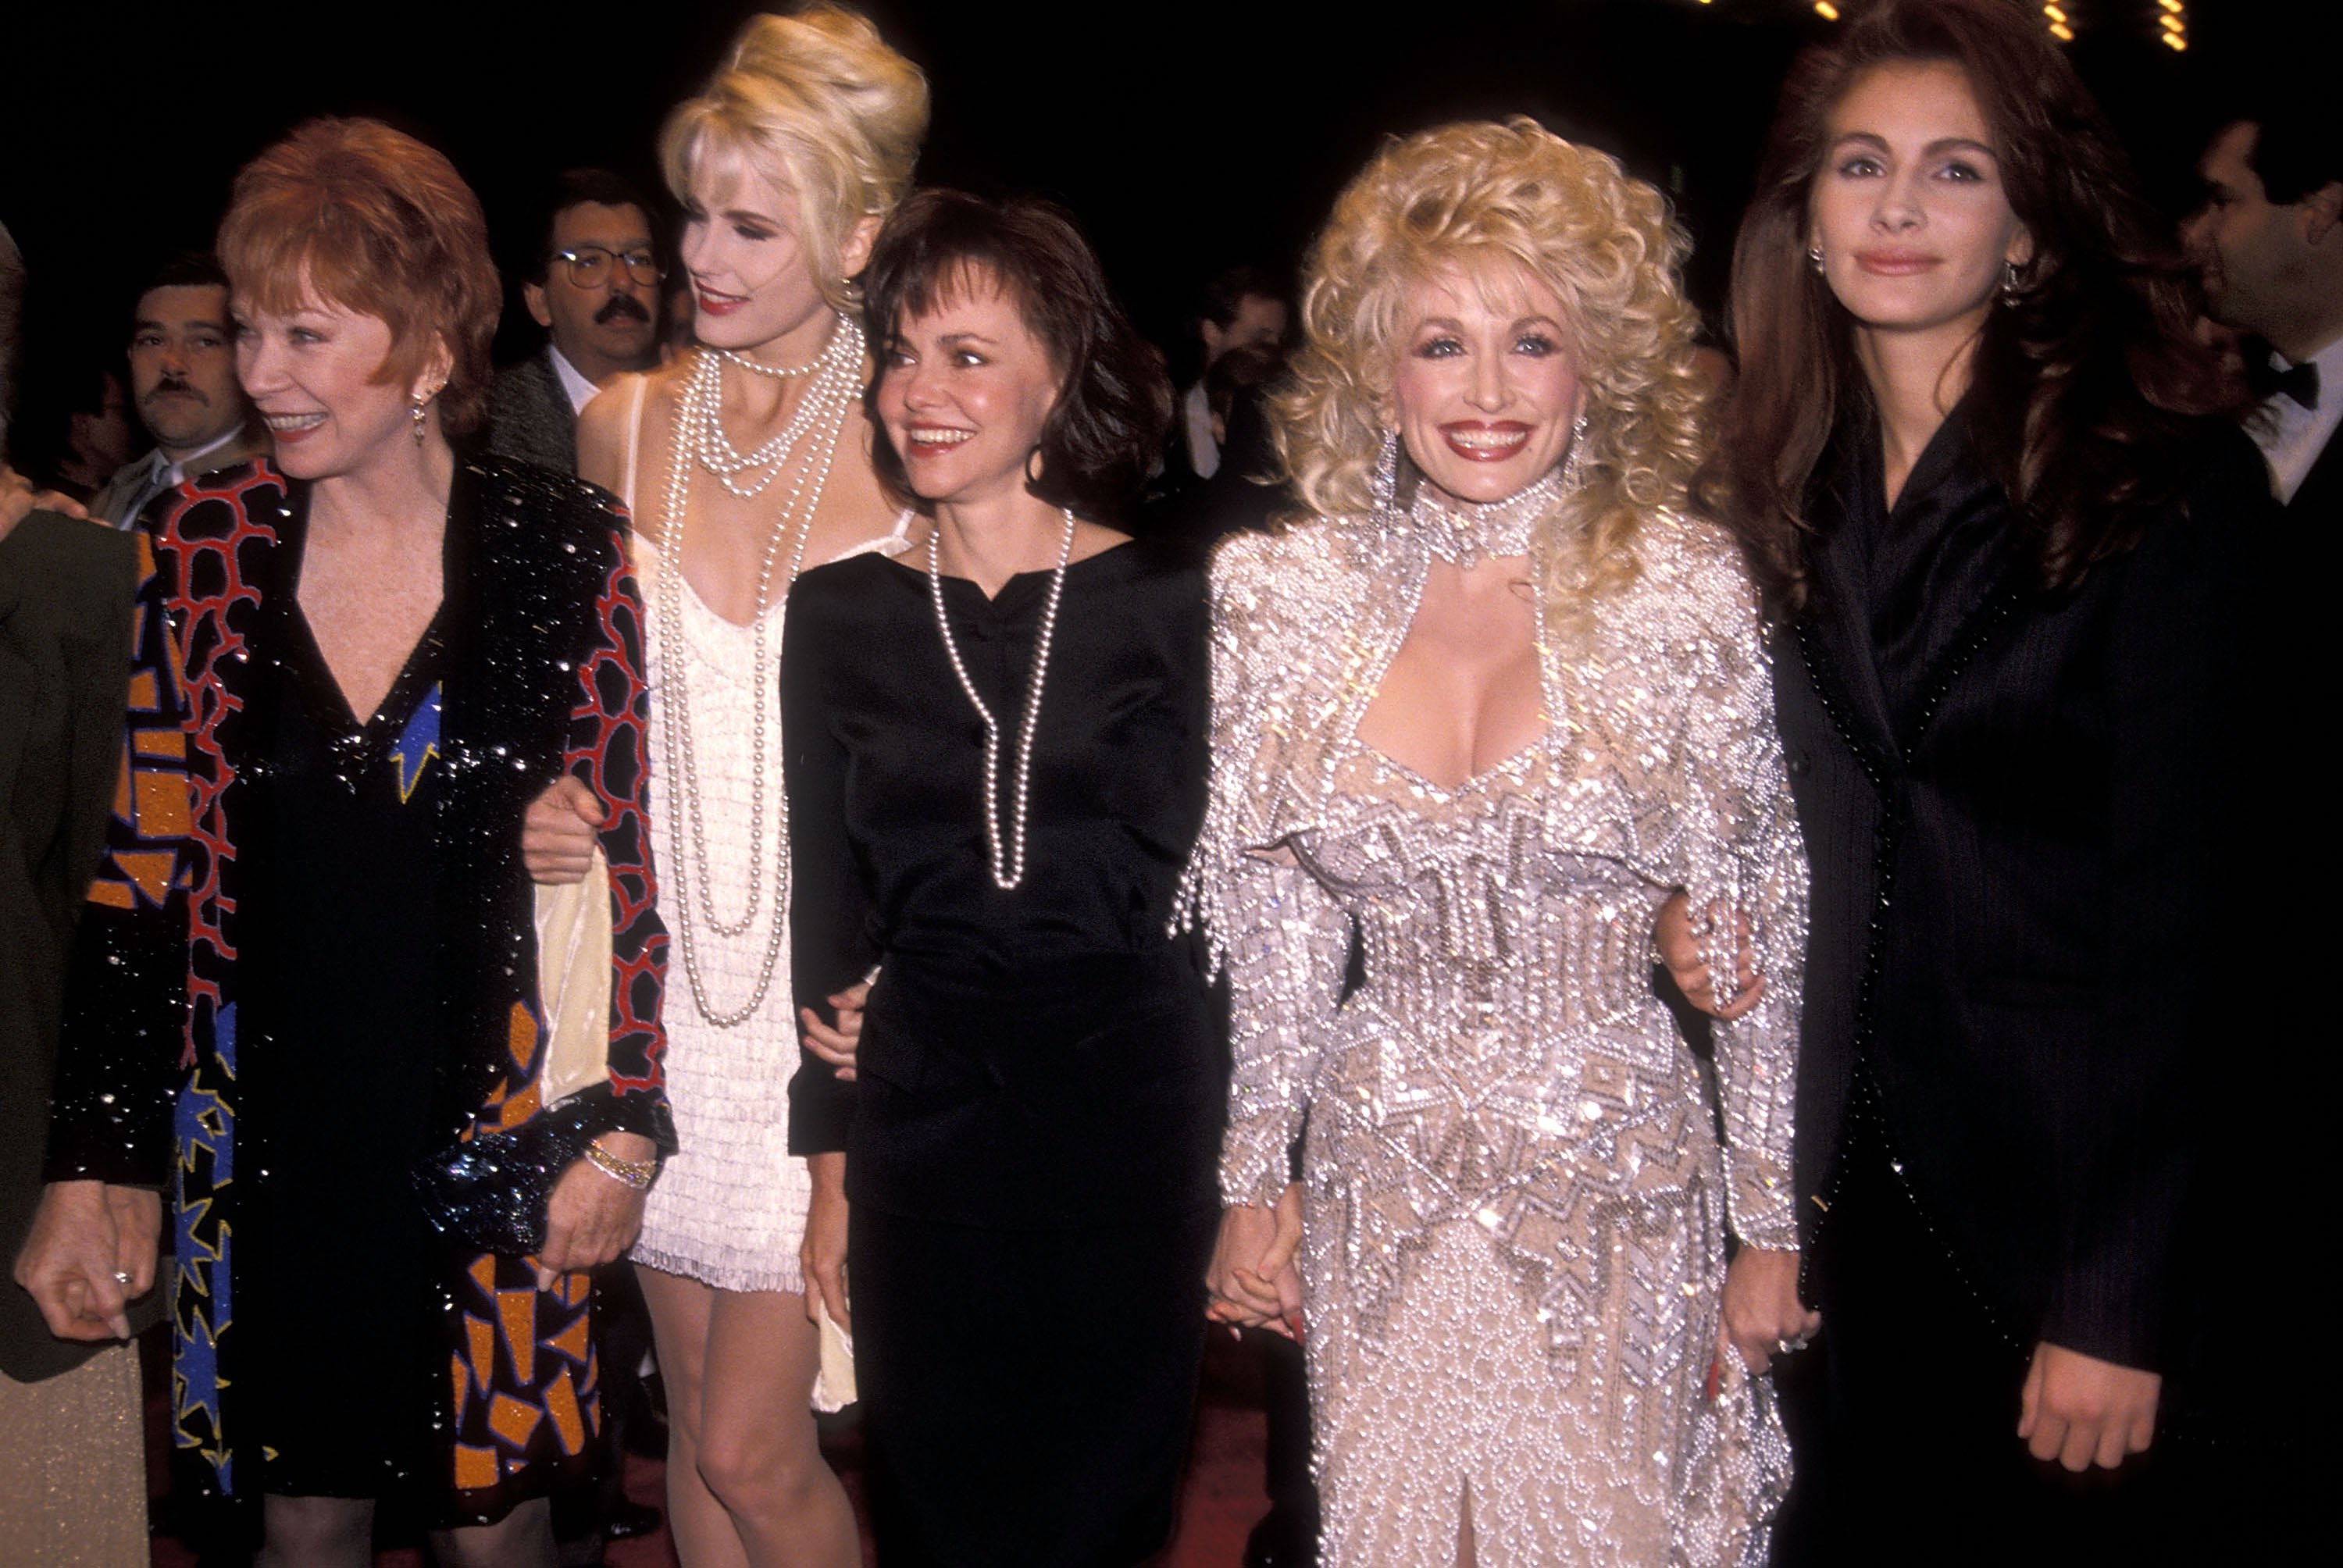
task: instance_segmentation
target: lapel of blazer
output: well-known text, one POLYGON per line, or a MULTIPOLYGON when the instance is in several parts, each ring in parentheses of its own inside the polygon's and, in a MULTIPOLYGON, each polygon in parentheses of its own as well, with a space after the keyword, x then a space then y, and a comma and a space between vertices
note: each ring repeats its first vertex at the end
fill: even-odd
MULTIPOLYGON (((2287 508, 2291 518, 2303 522, 2343 520, 2343 429, 2330 436, 2287 508)), ((2343 396, 2343 387, 2337 388, 2337 395, 2343 396)))
POLYGON ((1865 592, 1850 558, 1849 530, 1843 528, 1822 538, 1809 538, 1805 553, 1815 590, 1795 628, 1801 652, 1827 716, 1877 784, 1883 781, 1898 750, 1874 658, 1865 592))
POLYGON ((576 416, 568 393, 551 360, 551 346, 529 361, 539 393, 534 412, 548 453, 559 452, 564 459, 562 467, 573 475, 576 469, 576 416))

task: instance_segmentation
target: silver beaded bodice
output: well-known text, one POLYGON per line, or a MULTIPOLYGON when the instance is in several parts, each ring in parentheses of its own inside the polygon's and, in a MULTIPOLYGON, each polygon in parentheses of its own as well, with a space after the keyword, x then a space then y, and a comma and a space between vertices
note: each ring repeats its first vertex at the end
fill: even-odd
POLYGON ((1451 791, 1431 784, 1360 742, 1356 725, 1413 617, 1432 549, 1399 518, 1327 520, 1225 547, 1214 566, 1214 794, 1190 887, 1231 972, 1235 1071, 1222 1178, 1227 1201, 1267 1201, 1287 1180, 1287 1146, 1307 1115, 1305 1278, 1330 1563, 1435 1562, 1453 1551, 1454 1492, 1469 1477, 1484 1562, 1718 1562, 1744 1554, 1783 1473, 1779 1430, 1737 1382, 1722 1402, 1704 1398, 1728 1222, 1753 1244, 1795 1246, 1788 1160, 1806 870, 1782 774, 1752 596, 1727 543, 1704 526, 1657 516, 1638 537, 1644 569, 1570 647, 1542 648, 1545 739, 1451 791), (1749 916, 1769 989, 1756 1011, 1715 1031, 1725 1145, 1717 1144, 1704 1075, 1651 990, 1651 932, 1656 910, 1675 888, 1749 916), (1336 1006, 1352 923, 1363 942, 1365 985, 1336 1006), (1488 1365, 1456 1377, 1466 1344, 1488 1365), (1490 1399, 1510 1418, 1484 1430, 1490 1399))

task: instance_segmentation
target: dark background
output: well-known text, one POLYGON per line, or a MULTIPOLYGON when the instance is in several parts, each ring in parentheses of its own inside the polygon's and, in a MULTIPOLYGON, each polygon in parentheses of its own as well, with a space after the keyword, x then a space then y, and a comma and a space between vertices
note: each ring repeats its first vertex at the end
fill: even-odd
MULTIPOLYGON (((1142 327, 1180 356, 1192 290, 1214 268, 1242 259, 1292 266, 1339 186, 1383 136, 1459 117, 1529 112, 1567 136, 1601 145, 1671 193, 1697 241, 1691 286, 1715 319, 1732 234, 1780 75, 1798 45, 1832 30, 1803 0, 1421 0, 1409 4, 1017 4, 1011 0, 870 0, 882 34, 929 72, 935 106, 921 180, 1057 196, 1082 218, 1142 327)), ((25 387, 46 364, 118 351, 137 284, 164 256, 206 244, 235 168, 299 119, 320 113, 378 115, 442 147, 481 193, 508 275, 537 242, 538 182, 559 166, 604 163, 657 187, 651 145, 663 113, 713 67, 751 2, 579 3, 197 4, 150 6, 25 0, 0 27, 9 127, 0 138, 0 212, 29 264, 25 387)), ((2310 5, 2189 0, 2187 55, 2155 43, 2156 0, 2063 0, 2080 34, 2073 55, 2168 201, 2180 205, 2215 76, 2247 48, 2294 29, 2308 49, 2310 5)), ((508 357, 533 347, 533 329, 515 300, 500 347, 508 357)))

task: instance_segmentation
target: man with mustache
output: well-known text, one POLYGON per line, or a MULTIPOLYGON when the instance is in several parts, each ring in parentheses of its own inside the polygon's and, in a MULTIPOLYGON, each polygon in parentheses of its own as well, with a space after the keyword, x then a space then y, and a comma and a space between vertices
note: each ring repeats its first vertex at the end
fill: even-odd
POLYGON ((226 276, 209 254, 189 254, 172 260, 153 277, 137 299, 127 357, 131 396, 137 415, 155 443, 154 450, 121 467, 89 502, 89 516, 127 529, 154 498, 186 480, 220 471, 271 451, 267 436, 251 413, 237 380, 226 276))
POLYGON ((521 288, 523 304, 550 338, 545 350, 499 373, 490 388, 486 444, 490 452, 568 473, 576 473, 576 417, 598 389, 621 373, 649 369, 658 360, 661 267, 649 205, 628 181, 608 170, 583 169, 566 172, 556 178, 542 243, 521 288))

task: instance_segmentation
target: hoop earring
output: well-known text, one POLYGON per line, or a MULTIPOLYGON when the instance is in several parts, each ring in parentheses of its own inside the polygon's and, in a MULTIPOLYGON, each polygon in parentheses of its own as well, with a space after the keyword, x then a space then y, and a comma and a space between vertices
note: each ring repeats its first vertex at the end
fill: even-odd
POLYGON ((1030 451, 1023 466, 1024 477, 1029 489, 1039 483, 1041 476, 1037 473, 1035 465, 1041 456, 1041 448, 1038 445, 1030 451))
POLYGON ((1816 276, 1824 276, 1825 272, 1825 257, 1822 246, 1818 243, 1809 246, 1806 255, 1813 271, 1816 276))
POLYGON ((1380 512, 1389 511, 1394 508, 1397 490, 1397 472, 1401 444, 1395 431, 1387 429, 1383 432, 1378 457, 1370 482, 1371 509, 1380 512))

